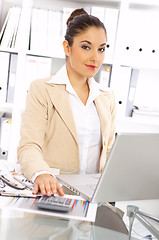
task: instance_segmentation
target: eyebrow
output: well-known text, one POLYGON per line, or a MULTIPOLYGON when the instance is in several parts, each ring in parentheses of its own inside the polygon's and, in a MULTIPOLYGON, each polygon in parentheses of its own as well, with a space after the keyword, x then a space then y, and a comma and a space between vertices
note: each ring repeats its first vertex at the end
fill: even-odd
MULTIPOLYGON (((83 43, 85 42, 91 45, 92 43, 87 40, 84 40, 80 42, 83 43)), ((105 43, 104 43, 99 46, 105 46, 107 44, 105 43)))

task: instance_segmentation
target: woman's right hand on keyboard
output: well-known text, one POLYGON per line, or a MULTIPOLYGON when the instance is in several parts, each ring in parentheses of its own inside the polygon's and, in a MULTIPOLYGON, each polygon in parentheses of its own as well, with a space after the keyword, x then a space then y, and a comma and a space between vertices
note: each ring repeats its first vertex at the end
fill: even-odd
POLYGON ((37 176, 34 182, 34 187, 33 194, 38 194, 36 193, 40 192, 44 195, 51 196, 51 194, 56 194, 57 192, 60 196, 64 196, 64 193, 62 188, 58 182, 56 178, 49 174, 42 174, 38 176, 37 176))

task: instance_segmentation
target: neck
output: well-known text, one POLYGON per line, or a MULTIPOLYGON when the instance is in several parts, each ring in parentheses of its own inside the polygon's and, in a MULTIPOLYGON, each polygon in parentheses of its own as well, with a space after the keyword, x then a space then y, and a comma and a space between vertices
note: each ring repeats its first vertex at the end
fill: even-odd
POLYGON ((74 89, 74 90, 78 89, 82 89, 88 87, 87 81, 87 77, 85 77, 81 75, 76 72, 75 73, 68 62, 66 65, 68 77, 72 86, 74 89))
POLYGON ((85 77, 73 71, 73 70, 70 66, 69 64, 66 65, 68 77, 73 88, 82 102, 85 106, 89 95, 89 88, 87 80, 87 77, 85 77))

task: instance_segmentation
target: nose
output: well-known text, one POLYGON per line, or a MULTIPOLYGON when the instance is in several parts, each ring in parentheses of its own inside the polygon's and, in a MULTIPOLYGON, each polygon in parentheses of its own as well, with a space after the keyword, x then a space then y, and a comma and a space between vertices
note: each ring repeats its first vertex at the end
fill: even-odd
POLYGON ((97 62, 99 59, 99 55, 97 51, 93 51, 91 55, 91 59, 89 59, 93 62, 97 62))

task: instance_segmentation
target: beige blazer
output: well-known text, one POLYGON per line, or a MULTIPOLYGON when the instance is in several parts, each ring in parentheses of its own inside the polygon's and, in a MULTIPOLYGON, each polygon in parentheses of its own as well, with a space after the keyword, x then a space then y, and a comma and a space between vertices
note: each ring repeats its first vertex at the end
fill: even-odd
MULTIPOLYGON (((37 80, 33 81, 28 92, 25 111, 22 115, 21 132, 21 137, 18 149, 18 159, 21 165, 22 170, 25 176, 29 179, 38 171, 50 171, 50 167, 66 170, 70 169, 75 170, 79 170, 79 152, 77 134, 72 112, 71 110, 68 93, 65 89, 66 85, 49 83, 50 78, 37 80)), ((115 119, 116 111, 114 95, 112 91, 108 88, 104 91, 101 90, 101 95, 94 100, 100 118, 102 135, 102 145, 100 158, 99 171, 102 171, 108 155, 114 141, 115 127, 115 119)))

